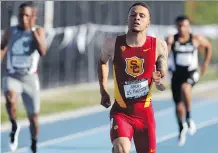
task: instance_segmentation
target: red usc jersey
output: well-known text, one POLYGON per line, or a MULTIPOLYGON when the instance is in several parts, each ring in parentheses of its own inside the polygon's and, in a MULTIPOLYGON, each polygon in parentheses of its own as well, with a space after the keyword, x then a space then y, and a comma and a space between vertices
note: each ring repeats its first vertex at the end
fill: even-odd
POLYGON ((115 100, 122 108, 126 108, 128 104, 139 102, 144 102, 144 107, 149 107, 151 102, 151 93, 152 77, 152 73, 154 69, 155 62, 156 44, 156 38, 147 35, 145 44, 141 47, 131 47, 127 45, 126 40, 126 35, 121 35, 123 36, 118 36, 116 40, 114 58, 113 62, 114 78, 115 100))

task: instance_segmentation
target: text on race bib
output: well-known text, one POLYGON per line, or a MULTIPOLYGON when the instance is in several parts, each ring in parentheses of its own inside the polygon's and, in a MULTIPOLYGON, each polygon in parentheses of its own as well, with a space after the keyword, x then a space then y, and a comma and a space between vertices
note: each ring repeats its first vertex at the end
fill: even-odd
POLYGON ((146 96, 149 91, 149 89, 148 80, 143 80, 139 81, 130 81, 126 82, 126 84, 124 86, 125 97, 128 99, 134 99, 139 98, 145 96, 146 96))
POLYGON ((191 54, 177 54, 176 59, 176 63, 179 65, 184 66, 188 66, 192 63, 193 55, 191 54))
POLYGON ((21 68, 29 68, 31 65, 31 60, 29 56, 12 56, 12 64, 14 67, 21 68))

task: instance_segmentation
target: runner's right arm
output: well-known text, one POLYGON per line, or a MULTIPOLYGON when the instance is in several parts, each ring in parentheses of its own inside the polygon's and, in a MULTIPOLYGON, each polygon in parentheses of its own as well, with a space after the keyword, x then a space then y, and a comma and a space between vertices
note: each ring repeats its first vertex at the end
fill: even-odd
POLYGON ((98 74, 100 89, 101 97, 102 95, 101 103, 104 107, 108 108, 110 105, 110 101, 109 94, 107 92, 107 85, 109 69, 108 63, 109 59, 113 59, 114 55, 114 51, 115 45, 116 37, 110 37, 112 38, 107 38, 105 41, 103 48, 101 49, 99 62, 98 65, 98 74))
POLYGON ((8 28, 5 32, 1 41, 1 61, 2 61, 7 51, 7 47, 9 39, 9 30, 8 28))
MULTIPOLYGON (((166 41, 168 49, 168 52, 170 53, 172 48, 172 45, 174 41, 174 36, 173 35, 169 35, 171 36, 167 37, 166 41)), ((168 55, 169 55, 169 54, 168 54, 168 55)))

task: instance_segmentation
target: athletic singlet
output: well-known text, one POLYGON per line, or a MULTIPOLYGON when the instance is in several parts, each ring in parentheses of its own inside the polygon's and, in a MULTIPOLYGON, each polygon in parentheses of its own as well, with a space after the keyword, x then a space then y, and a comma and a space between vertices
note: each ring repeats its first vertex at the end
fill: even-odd
POLYGON ((20 27, 17 26, 13 26, 15 27, 11 27, 10 32, 10 37, 8 45, 7 58, 7 67, 8 73, 13 74, 15 73, 23 75, 36 73, 37 71, 38 63, 40 56, 40 55, 36 49, 36 47, 33 42, 34 37, 32 33, 32 31, 24 31, 18 28, 20 27))
POLYGON ((192 34, 190 34, 190 38, 187 42, 183 43, 179 42, 178 39, 178 34, 177 34, 175 35, 174 36, 174 43, 172 44, 172 48, 171 53, 169 59, 170 64, 169 65, 171 71, 176 72, 182 73, 182 71, 184 71, 189 72, 197 69, 198 67, 198 52, 197 48, 193 45, 192 36, 192 34))
POLYGON ((147 36, 145 44, 141 47, 129 47, 126 43, 126 35, 118 36, 116 40, 115 46, 115 50, 113 63, 114 77, 115 99, 120 106, 124 108, 131 104, 138 102, 143 102, 145 107, 149 107, 151 100, 152 73, 154 69, 156 52, 156 38, 147 36))

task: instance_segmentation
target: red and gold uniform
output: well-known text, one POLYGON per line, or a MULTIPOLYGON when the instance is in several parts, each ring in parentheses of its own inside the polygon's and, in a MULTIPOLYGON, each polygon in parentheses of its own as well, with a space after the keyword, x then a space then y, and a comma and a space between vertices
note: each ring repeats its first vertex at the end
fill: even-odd
POLYGON ((113 61, 115 97, 115 102, 112 107, 110 114, 112 124, 111 133, 111 141, 112 141, 119 137, 127 137, 131 140, 133 137, 137 153, 155 153, 156 145, 156 137, 155 132, 156 128, 152 105, 151 95, 152 77, 152 73, 154 70, 154 66, 156 62, 156 38, 147 35, 145 44, 141 47, 131 47, 127 45, 126 40, 126 35, 122 35, 117 37, 115 45, 115 49, 113 61))

